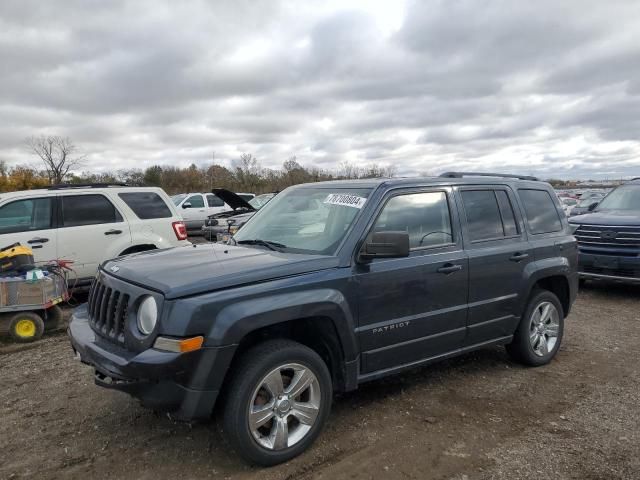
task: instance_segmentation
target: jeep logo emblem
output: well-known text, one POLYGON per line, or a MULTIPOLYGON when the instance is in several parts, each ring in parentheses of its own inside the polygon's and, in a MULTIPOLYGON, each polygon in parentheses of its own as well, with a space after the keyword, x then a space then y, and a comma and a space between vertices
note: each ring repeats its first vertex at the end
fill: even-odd
POLYGON ((113 273, 117 273, 119 271, 119 267, 115 265, 110 267, 110 271, 113 273))
POLYGON ((605 231, 603 231, 600 233, 600 237, 604 240, 611 240, 616 239, 618 232, 609 230, 605 231))

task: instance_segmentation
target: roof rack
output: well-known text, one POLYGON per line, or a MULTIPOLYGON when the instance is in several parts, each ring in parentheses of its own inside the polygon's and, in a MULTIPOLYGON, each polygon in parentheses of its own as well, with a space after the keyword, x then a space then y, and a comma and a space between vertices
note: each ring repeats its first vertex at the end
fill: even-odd
POLYGON ((539 179, 533 176, 518 175, 508 174, 490 173, 470 172, 458 172, 453 171, 449 172, 441 173, 440 177, 447 178, 479 177, 487 177, 508 178, 512 178, 516 179, 525 180, 538 181, 539 179))
POLYGON ((48 190, 58 190, 80 188, 97 188, 120 187, 125 187, 130 186, 125 183, 80 183, 78 184, 59 184, 48 187, 48 190))

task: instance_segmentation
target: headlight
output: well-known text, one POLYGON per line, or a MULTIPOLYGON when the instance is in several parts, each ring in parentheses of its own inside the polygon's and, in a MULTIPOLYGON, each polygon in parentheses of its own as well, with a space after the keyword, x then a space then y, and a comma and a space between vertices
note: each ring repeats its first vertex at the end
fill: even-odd
POLYGON ((150 334, 154 329, 157 321, 158 311, 156 300, 151 296, 146 296, 139 306, 137 314, 137 324, 140 332, 146 335, 150 334))
POLYGON ((578 228, 579 228, 580 224, 573 223, 569 223, 570 230, 571 234, 574 234, 578 228))

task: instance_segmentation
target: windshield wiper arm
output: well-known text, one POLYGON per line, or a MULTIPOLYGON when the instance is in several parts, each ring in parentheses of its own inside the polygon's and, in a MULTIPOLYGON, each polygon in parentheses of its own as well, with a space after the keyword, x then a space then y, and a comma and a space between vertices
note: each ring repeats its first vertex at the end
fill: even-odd
POLYGON ((271 250, 281 252, 283 248, 287 248, 286 245, 276 242, 266 240, 258 239, 250 239, 246 240, 241 240, 236 242, 237 244, 256 245, 264 246, 271 250))

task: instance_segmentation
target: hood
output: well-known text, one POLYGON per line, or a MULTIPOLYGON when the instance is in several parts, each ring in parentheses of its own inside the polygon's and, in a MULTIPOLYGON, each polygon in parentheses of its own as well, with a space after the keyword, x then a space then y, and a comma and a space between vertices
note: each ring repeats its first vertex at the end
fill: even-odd
POLYGON ((290 276, 338 267, 338 257, 314 255, 282 253, 259 248, 239 247, 220 244, 203 244, 144 252, 115 259, 104 263, 101 267, 107 274, 140 286, 162 292, 167 299, 176 298, 290 276))
POLYGON ((570 222, 572 223, 607 226, 640 226, 640 211, 616 210, 607 210, 605 211, 599 211, 571 217, 570 222))
POLYGON ((226 189, 214 188, 211 192, 220 198, 234 210, 239 209, 246 209, 252 211, 256 209, 246 201, 236 194, 226 189))

